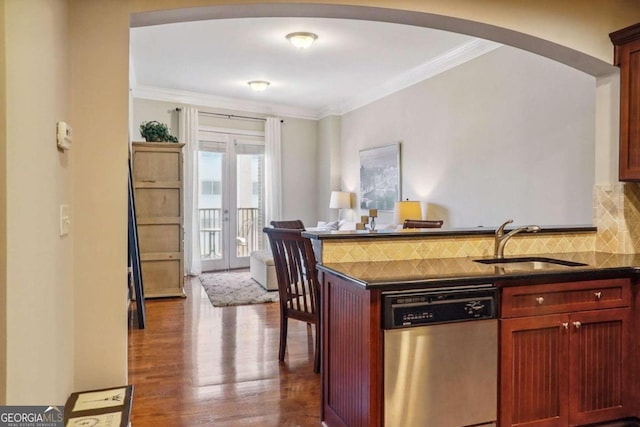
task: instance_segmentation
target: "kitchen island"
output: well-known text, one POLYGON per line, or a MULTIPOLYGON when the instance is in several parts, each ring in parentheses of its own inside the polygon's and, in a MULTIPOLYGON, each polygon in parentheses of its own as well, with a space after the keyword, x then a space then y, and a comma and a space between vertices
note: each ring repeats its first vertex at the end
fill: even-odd
MULTIPOLYGON (((340 262, 324 262, 318 267, 322 275, 322 388, 322 420, 326 426, 397 426, 384 408, 388 397, 389 361, 384 362, 391 336, 385 327, 385 298, 392 294, 422 292, 445 288, 472 288, 477 285, 494 284, 499 295, 496 313, 498 327, 495 351, 498 362, 497 425, 556 426, 583 425, 616 421, 618 426, 635 425, 634 417, 638 416, 637 355, 638 348, 633 339, 638 324, 636 278, 640 264, 640 256, 597 252, 592 250, 568 250, 564 252, 546 252, 534 254, 536 258, 545 258, 585 265, 547 265, 542 269, 512 269, 482 264, 475 260, 491 258, 483 248, 480 255, 340 262)), ((405 238, 418 240, 406 253, 413 253, 435 235, 426 233, 405 238)), ((324 237, 322 259, 328 254, 324 251, 332 237, 324 237)), ((339 237, 358 245, 357 236, 339 237)), ((420 374, 414 371, 400 371, 407 378, 420 374)), ((588 238, 589 229, 575 232, 588 238)), ((467 404, 459 402, 459 411, 465 411, 467 404)), ((426 357, 416 351, 413 358, 426 357)), ((401 424, 411 426, 409 417, 401 424)), ((453 238, 466 239, 462 234, 453 238)), ((394 234, 387 239, 399 239, 394 234)), ((428 366, 433 371, 439 366, 428 366)))

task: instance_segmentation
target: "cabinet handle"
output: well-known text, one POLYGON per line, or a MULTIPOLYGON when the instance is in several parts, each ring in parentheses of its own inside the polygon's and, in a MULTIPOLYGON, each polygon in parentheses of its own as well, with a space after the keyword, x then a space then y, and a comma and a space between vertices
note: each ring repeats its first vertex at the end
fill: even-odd
POLYGON ((544 298, 542 297, 537 297, 536 300, 539 305, 542 305, 544 301, 544 298))
POLYGON ((581 322, 577 321, 573 322, 574 327, 577 329, 579 329, 581 326, 581 322))
POLYGON ((602 292, 598 291, 599 292, 595 292, 595 295, 594 293, 596 300, 600 300, 602 296, 602 292))
POLYGON ((566 331, 567 330, 569 329, 569 323, 567 322, 563 322, 562 325, 566 331))

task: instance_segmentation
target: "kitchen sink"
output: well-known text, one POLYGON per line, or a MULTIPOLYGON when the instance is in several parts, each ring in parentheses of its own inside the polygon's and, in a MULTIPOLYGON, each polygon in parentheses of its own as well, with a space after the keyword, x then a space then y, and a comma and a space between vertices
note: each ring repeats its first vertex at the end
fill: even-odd
POLYGON ((476 262, 512 270, 539 270, 576 267, 589 265, 583 263, 543 257, 519 257, 515 258, 498 258, 473 260, 476 262))

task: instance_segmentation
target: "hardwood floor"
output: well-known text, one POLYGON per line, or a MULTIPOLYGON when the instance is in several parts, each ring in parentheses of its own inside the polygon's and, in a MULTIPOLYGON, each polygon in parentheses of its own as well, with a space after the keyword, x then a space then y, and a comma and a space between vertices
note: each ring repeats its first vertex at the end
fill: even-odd
POLYGON ((134 392, 131 423, 133 427, 152 426, 214 426, 218 427, 245 426, 320 426, 320 376, 313 373, 313 330, 302 322, 291 320, 289 324, 286 361, 283 365, 278 362, 279 312, 277 303, 218 308, 211 305, 197 278, 192 278, 185 284, 187 298, 146 300, 147 322, 145 330, 136 329, 133 314, 130 318, 129 341, 129 383, 134 385, 134 392))

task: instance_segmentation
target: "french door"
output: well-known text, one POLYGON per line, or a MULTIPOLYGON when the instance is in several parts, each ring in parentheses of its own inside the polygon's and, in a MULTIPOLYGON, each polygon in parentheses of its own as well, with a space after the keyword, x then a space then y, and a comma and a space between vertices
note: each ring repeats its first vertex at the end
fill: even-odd
POLYGON ((244 135, 200 130, 199 135, 198 174, 199 178, 198 199, 200 250, 202 271, 221 270, 248 267, 250 252, 264 248, 262 230, 264 223, 264 137, 260 135, 244 135))

